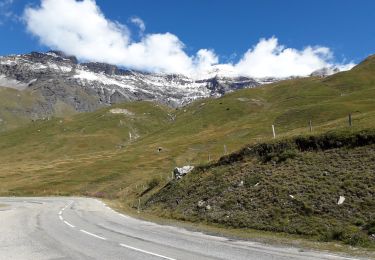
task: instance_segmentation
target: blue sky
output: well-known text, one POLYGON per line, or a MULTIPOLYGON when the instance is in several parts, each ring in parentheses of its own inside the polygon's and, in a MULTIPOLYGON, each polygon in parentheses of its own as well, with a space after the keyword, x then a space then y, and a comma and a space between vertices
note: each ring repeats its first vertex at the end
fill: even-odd
MULTIPOLYGON (((116 21, 126 26, 131 33, 131 37, 134 42, 141 41, 138 27, 131 22, 131 18, 137 17, 143 20, 146 26, 145 34, 163 34, 168 32, 176 36, 184 45, 184 52, 189 56, 194 56, 201 49, 213 50, 221 63, 238 62, 246 52, 257 44, 261 38, 269 39, 274 36, 278 39, 278 44, 301 51, 307 46, 323 46, 329 48, 335 57, 330 60, 331 63, 347 63, 351 61, 357 63, 369 55, 375 52, 375 30, 374 21, 375 1, 323 0, 308 1, 294 0, 283 1, 275 0, 191 0, 187 1, 167 0, 143 0, 131 1, 97 0, 96 4, 102 14, 110 21, 116 21)), ((0 55, 29 52, 35 50, 47 50, 54 47, 53 44, 40 44, 40 32, 31 33, 27 31, 25 21, 19 20, 26 6, 39 6, 41 1, 17 0, 0 0, 1 2, 10 4, 1 7, 0 44, 0 55)), ((126 66, 145 66, 132 63, 114 62, 126 66)), ((83 59, 91 57, 83 55, 83 59)))

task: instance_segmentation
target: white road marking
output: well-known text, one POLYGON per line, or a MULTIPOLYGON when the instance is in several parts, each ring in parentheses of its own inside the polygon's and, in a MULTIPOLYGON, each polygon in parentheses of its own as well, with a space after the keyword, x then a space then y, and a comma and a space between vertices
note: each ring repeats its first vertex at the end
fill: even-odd
POLYGON ((124 244, 120 243, 120 246, 136 251, 151 255, 161 258, 169 260, 176 260, 176 259, 168 257, 154 253, 147 251, 137 248, 124 244))
POLYGON ((62 215, 62 211, 61 212, 60 210, 59 215, 62 215))
POLYGON ((87 231, 81 229, 80 231, 86 234, 97 238, 103 240, 108 240, 106 238, 96 235, 87 231))
POLYGON ((60 214, 59 218, 62 222, 63 220, 63 219, 61 215, 60 214))
POLYGON ((72 228, 75 228, 75 226, 64 220, 64 223, 72 228))

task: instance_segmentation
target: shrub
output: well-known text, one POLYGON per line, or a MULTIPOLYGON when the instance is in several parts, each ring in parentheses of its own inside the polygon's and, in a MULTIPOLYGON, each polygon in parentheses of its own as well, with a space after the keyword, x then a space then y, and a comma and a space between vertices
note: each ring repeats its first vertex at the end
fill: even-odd
POLYGON ((343 241, 347 244, 348 244, 352 246, 365 246, 369 244, 369 239, 367 235, 362 232, 357 232, 353 234, 351 234, 348 238, 343 241))
POLYGON ((368 235, 370 235, 375 234, 375 220, 372 220, 372 221, 365 225, 364 229, 367 231, 368 235))
POLYGON ((160 183, 159 179, 155 178, 151 179, 148 183, 148 189, 150 190, 158 186, 160 183))

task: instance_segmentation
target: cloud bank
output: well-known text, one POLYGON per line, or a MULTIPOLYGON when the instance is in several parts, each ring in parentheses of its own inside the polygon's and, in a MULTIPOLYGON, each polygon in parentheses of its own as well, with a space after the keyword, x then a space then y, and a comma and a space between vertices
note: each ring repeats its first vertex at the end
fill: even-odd
POLYGON ((118 22, 107 19, 94 0, 42 0, 39 6, 27 7, 24 13, 24 19, 28 31, 39 39, 42 44, 51 48, 61 50, 69 54, 77 56, 79 59, 109 63, 133 69, 162 73, 179 73, 195 77, 199 77, 211 70, 219 67, 227 70, 236 75, 256 77, 274 77, 305 76, 316 70, 326 67, 336 66, 346 69, 352 68, 353 64, 333 64, 333 54, 329 48, 320 46, 308 46, 301 50, 288 48, 279 44, 277 38, 262 39, 245 53, 237 63, 220 64, 219 57, 214 50, 202 49, 192 56, 185 51, 185 46, 177 36, 171 33, 147 34, 145 23, 138 17, 132 17, 129 21, 139 27, 140 33, 140 39, 136 41, 132 39, 131 33, 128 27, 118 22))

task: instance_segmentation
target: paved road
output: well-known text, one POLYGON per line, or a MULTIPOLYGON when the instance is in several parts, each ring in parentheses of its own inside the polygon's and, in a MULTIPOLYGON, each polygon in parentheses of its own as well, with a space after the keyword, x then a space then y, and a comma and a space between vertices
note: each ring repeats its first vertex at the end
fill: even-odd
POLYGON ((147 259, 234 259, 304 259, 308 260, 325 259, 348 259, 341 257, 327 254, 310 252, 301 252, 297 249, 289 248, 278 248, 250 242, 230 240, 225 238, 211 236, 174 227, 158 225, 150 222, 142 221, 117 213, 96 199, 76 198, 0 198, 0 204, 6 204, 0 207, 0 259, 19 259, 24 260, 61 259, 128 259, 132 260, 147 259))

